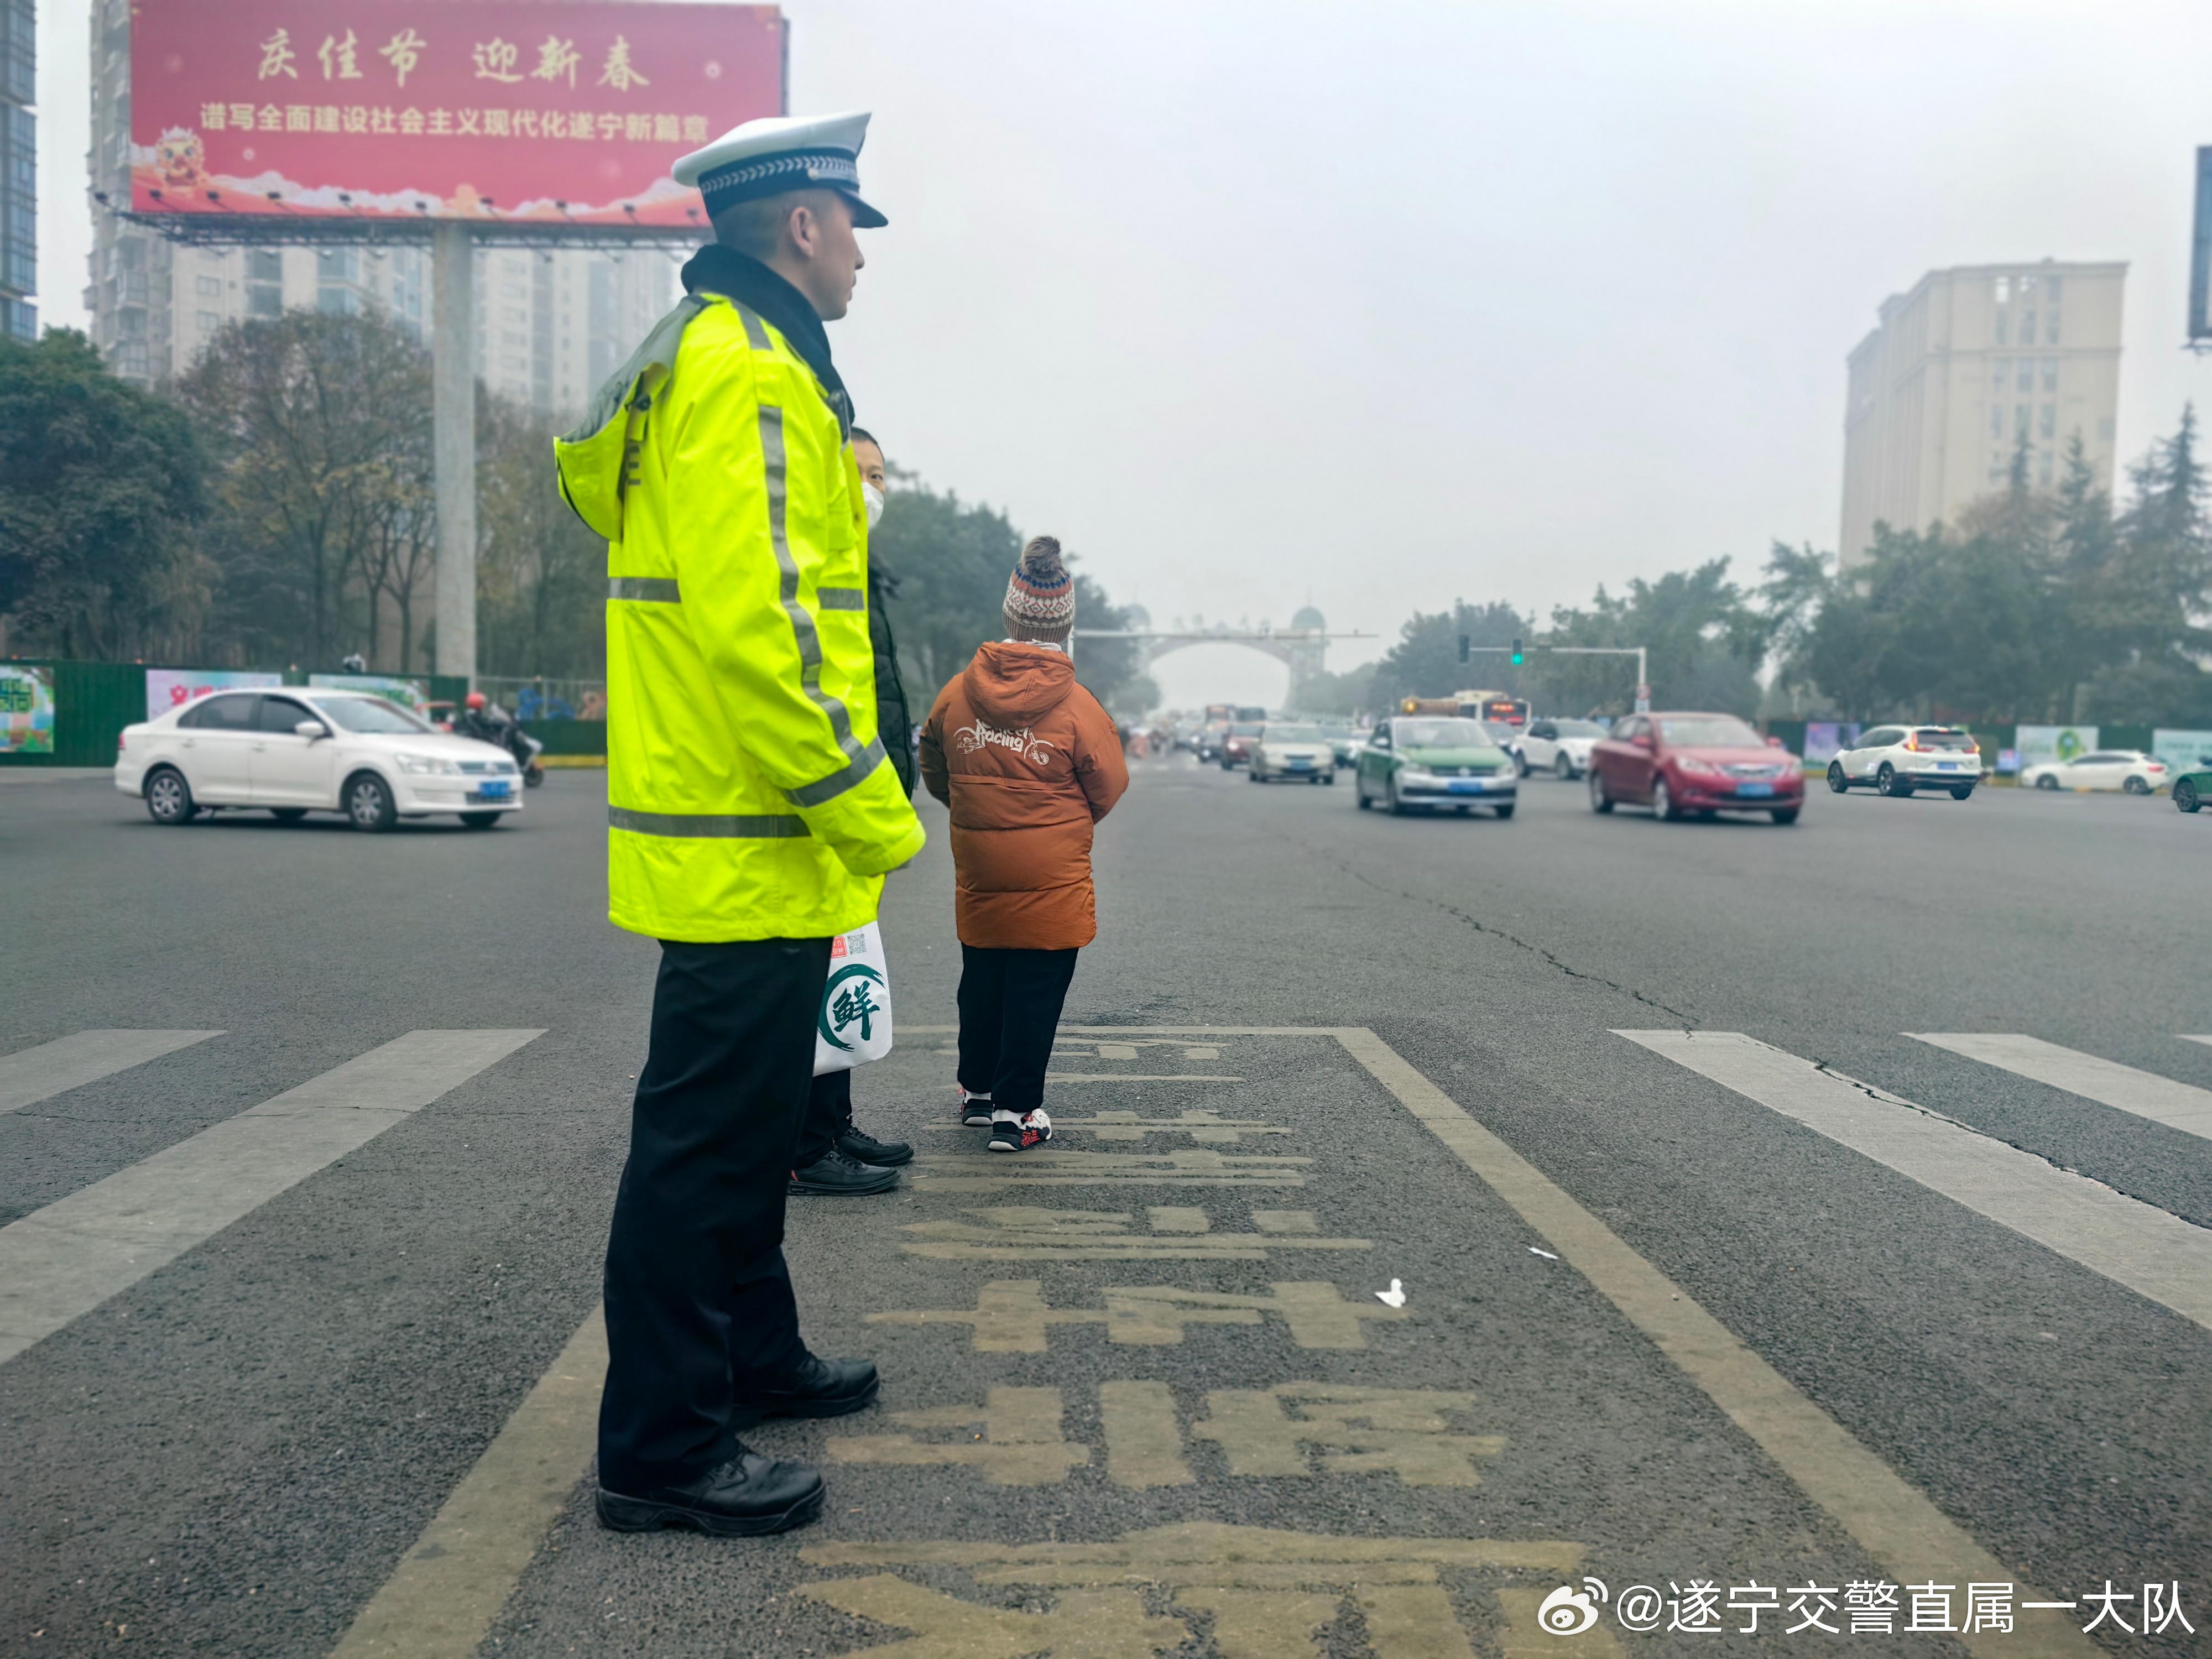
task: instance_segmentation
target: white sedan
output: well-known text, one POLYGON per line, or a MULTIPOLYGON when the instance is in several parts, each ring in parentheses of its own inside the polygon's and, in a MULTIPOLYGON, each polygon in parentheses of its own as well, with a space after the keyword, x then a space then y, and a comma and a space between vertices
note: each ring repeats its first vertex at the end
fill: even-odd
POLYGON ((289 823, 315 810, 339 811, 356 829, 374 833, 390 829, 398 819, 455 812, 470 829, 489 829, 522 805, 517 766, 507 751, 488 743, 440 732, 408 709, 379 695, 343 690, 287 689, 282 691, 218 691, 123 730, 114 775, 118 791, 143 799, 154 821, 168 826, 188 823, 204 811, 259 807, 289 823))
POLYGON ((1571 781, 1588 772, 1592 745, 1606 735, 1605 728, 1593 721, 1577 720, 1534 720, 1510 745, 1522 776, 1526 777, 1534 771, 1549 771, 1564 781, 1571 781))
POLYGON ((1273 723, 1262 727, 1253 744, 1247 775, 1252 782, 1293 781, 1334 785, 1335 765, 1334 748, 1328 734, 1316 726, 1273 723))
POLYGON ((2020 775, 2020 785, 2049 790, 2115 790, 2136 794, 2150 795, 2168 784, 2171 776, 2165 764, 2142 750, 2096 751, 2072 758, 2037 763, 2023 769, 2020 775))

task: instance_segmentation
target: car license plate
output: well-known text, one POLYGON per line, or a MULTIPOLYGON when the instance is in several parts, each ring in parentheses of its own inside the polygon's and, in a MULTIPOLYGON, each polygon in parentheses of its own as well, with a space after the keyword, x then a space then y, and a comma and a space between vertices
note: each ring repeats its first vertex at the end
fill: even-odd
POLYGON ((479 802, 510 799, 512 796, 512 784, 505 781, 488 781, 482 782, 470 795, 471 801, 479 802))
POLYGON ((1937 762, 1936 769, 1940 771, 1955 771, 1960 769, 1960 763, 1954 762, 1937 762))
POLYGON ((1292 757, 1286 763, 1290 769, 1310 769, 1314 763, 1309 757, 1292 757))
POLYGON ((1739 798, 1768 798, 1774 794, 1774 787, 1771 783, 1761 782, 1746 782, 1736 785, 1736 793, 1739 798))
POLYGON ((1478 779, 1462 779, 1448 781, 1448 792, 1453 793, 1480 793, 1486 787, 1486 781, 1478 779))

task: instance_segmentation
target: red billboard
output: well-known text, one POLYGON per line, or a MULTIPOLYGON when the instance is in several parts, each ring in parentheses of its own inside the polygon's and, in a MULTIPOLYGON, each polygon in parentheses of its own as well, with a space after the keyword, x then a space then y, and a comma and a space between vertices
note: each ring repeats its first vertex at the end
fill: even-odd
POLYGON ((785 21, 777 6, 617 0, 134 0, 131 23, 132 211, 253 217, 259 233, 273 220, 461 218, 542 227, 684 227, 704 222, 699 196, 669 177, 677 159, 748 118, 784 113, 785 21))

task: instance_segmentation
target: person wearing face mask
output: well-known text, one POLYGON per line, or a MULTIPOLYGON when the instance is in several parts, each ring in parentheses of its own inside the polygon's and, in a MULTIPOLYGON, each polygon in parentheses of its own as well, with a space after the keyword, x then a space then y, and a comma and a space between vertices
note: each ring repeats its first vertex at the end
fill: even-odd
MULTIPOLYGON (((862 1132, 854 1121, 851 1070, 825 1073, 814 1079, 794 1154, 789 1190, 793 1195, 860 1196, 890 1192, 900 1185, 896 1170, 914 1157, 910 1143, 881 1141, 862 1132)), ((897 592, 897 580, 870 546, 868 559, 868 611, 880 732, 889 759, 910 799, 917 781, 909 708, 900 676, 887 605, 897 592)), ((883 450, 871 433, 855 425, 850 435, 871 539, 884 514, 887 476, 883 450)))

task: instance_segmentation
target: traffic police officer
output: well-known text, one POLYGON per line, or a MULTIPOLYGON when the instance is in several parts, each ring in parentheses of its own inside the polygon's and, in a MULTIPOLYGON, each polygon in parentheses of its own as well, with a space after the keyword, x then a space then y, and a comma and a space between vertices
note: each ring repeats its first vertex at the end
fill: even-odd
POLYGON ((819 1360, 805 1348, 781 1245, 792 1152, 805 1103, 831 939, 874 920, 884 873, 914 858, 925 836, 879 739, 868 617, 866 512, 849 438, 853 414, 822 324, 844 315, 862 259, 854 233, 886 222, 859 196, 857 165, 868 115, 751 121, 677 163, 674 178, 701 189, 717 239, 684 268, 687 295, 601 392, 584 426, 556 446, 564 495, 610 543, 607 624, 611 920, 662 942, 647 1058, 641 1075, 605 1273, 610 1364, 600 1419, 599 1516, 619 1530, 687 1526, 724 1536, 775 1532, 813 1519, 823 1492, 815 1469, 752 1453, 735 1432, 759 1415, 837 1416, 872 1402, 878 1382, 872 1363, 819 1360))

